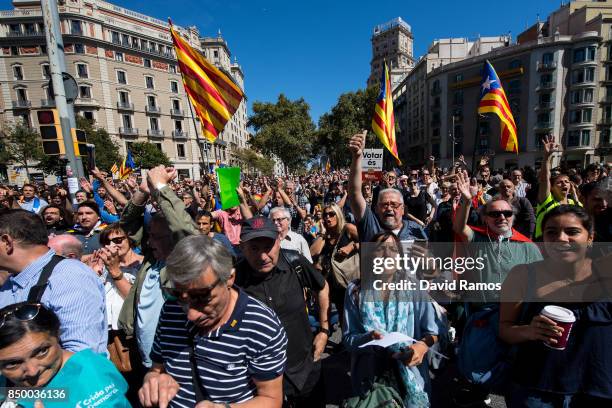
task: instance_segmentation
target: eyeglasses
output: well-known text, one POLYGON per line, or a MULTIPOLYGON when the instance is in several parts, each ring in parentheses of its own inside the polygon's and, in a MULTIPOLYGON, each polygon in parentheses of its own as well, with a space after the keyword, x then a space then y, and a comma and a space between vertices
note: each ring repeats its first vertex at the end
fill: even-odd
POLYGON ((38 316, 42 304, 34 304, 28 303, 30 304, 23 304, 11 310, 4 312, 1 318, 0 324, 0 328, 2 328, 6 322, 7 317, 12 315, 16 317, 19 321, 30 321, 34 319, 38 316))
POLYGON ((209 303, 212 297, 211 293, 221 282, 219 277, 215 282, 209 286, 204 288, 186 289, 182 289, 164 286, 162 290, 165 295, 166 300, 170 300, 185 304, 195 304, 200 305, 209 303))
POLYGON ((120 236, 122 237, 117 237, 109 239, 106 245, 111 243, 111 242, 117 245, 119 245, 123 243, 127 238, 126 236, 120 236))
POLYGON ((401 203, 395 202, 382 202, 377 204, 382 208, 390 207, 393 209, 397 209, 401 207, 402 205, 401 203))
POLYGON ((280 218, 274 218, 271 220, 275 223, 280 223, 284 221, 284 220, 288 220, 288 218, 287 217, 284 217, 280 218))
POLYGON ((323 218, 332 218, 336 217, 336 216, 335 212, 324 212, 323 214, 323 218))
POLYGON ((507 210, 503 210, 505 211, 488 211, 486 215, 492 218, 499 218, 502 214, 505 218, 509 218, 513 216, 513 211, 507 210))

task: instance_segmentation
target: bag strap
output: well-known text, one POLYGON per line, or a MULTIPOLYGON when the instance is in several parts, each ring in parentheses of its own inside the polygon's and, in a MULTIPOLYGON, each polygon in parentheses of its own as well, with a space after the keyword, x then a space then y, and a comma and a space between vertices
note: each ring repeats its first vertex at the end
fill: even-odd
POLYGON ((36 285, 31 288, 28 294, 27 302, 30 303, 40 303, 40 302, 48 284, 48 281, 51 275, 53 270, 57 264, 67 258, 57 255, 53 255, 50 261, 44 266, 42 270, 38 281, 36 285))
POLYGON ((192 377, 194 388, 196 403, 205 400, 202 383, 198 373, 198 369, 195 357, 195 351, 196 345, 194 339, 194 334, 190 332, 189 337, 189 341, 190 345, 189 350, 189 358, 191 366, 192 377))
POLYGON ((296 276, 299 282, 302 289, 310 288, 306 285, 303 273, 303 267, 300 265, 294 267, 294 262, 298 261, 299 258, 296 253, 292 253, 289 251, 280 250, 281 255, 288 265, 290 269, 296 276))

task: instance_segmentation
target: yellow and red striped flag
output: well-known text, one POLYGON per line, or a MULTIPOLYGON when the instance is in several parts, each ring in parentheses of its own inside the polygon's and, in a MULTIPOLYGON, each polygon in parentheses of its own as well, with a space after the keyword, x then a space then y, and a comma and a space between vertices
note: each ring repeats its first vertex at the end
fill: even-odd
POLYGON ((116 162, 115 162, 111 168, 111 170, 110 168, 111 174, 116 175, 114 174, 118 173, 119 169, 116 162))
POLYGON ((174 29, 170 21, 170 29, 177 60, 181 73, 185 90, 194 109, 200 120, 203 136, 213 143, 238 108, 244 96, 243 91, 224 73, 212 64, 207 61, 203 55, 188 44, 174 29))
POLYGON ((479 103, 478 110, 478 114, 489 113, 493 113, 499 117, 501 124, 501 146, 505 151, 518 153, 518 148, 517 127, 510 109, 507 98, 497 74, 491 63, 487 60, 485 63, 483 71, 483 77, 481 85, 481 99, 479 103))
POLYGON ((374 116, 372 120, 372 127, 374 132, 389 151, 395 158, 400 166, 401 164, 398 154, 395 132, 395 127, 391 84, 387 64, 385 61, 381 81, 381 90, 376 104, 374 116))

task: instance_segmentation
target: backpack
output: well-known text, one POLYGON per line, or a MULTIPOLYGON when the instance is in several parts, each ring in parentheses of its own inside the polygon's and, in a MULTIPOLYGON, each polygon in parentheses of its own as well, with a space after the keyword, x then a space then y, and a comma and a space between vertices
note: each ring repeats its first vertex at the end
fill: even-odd
MULTIPOLYGON (((508 380, 517 348, 504 343, 499 337, 499 304, 490 304, 469 315, 466 322, 458 353, 458 370, 469 382, 491 388, 504 384, 508 380)), ((527 301, 533 298, 533 291, 535 291, 535 271, 527 264, 528 272, 527 301)), ((528 303, 524 300, 519 316, 518 323, 523 324, 528 303)))

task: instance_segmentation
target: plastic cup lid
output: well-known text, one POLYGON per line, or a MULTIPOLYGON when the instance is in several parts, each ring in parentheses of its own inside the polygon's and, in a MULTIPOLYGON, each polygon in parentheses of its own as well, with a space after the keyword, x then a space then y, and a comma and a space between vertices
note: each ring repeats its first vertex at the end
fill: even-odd
POLYGON ((573 323, 576 319, 573 312, 570 310, 559 306, 549 305, 543 308, 542 314, 556 321, 560 322, 573 323))

